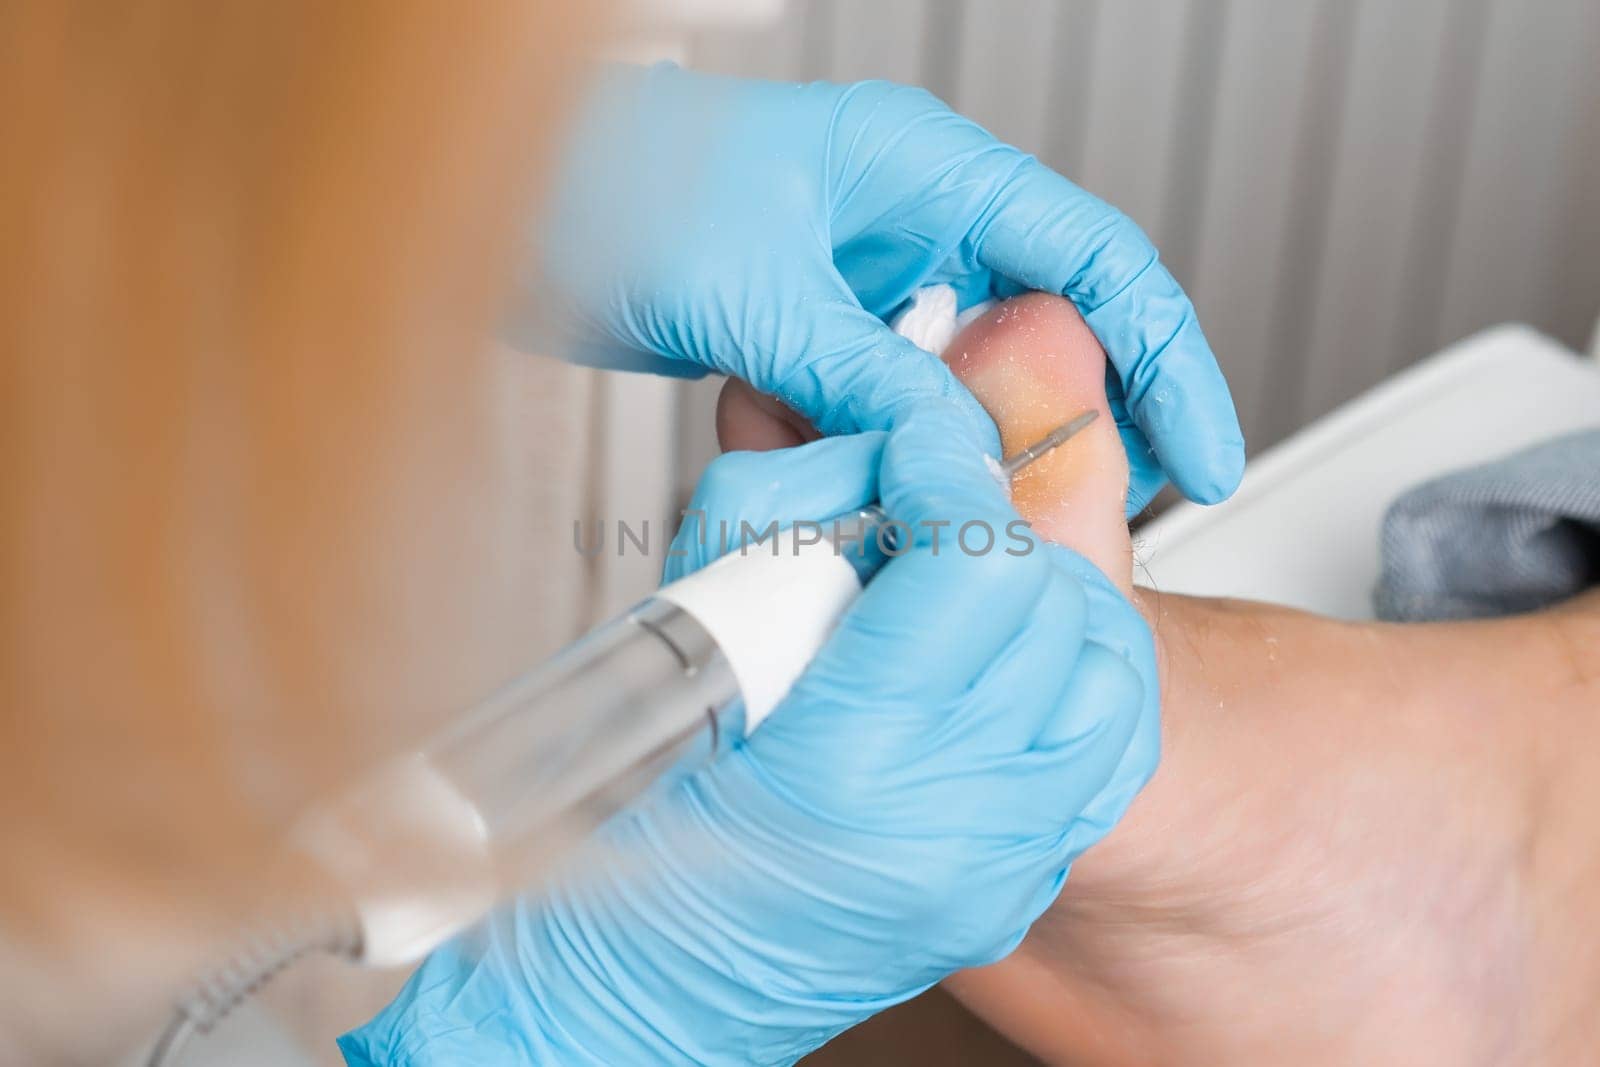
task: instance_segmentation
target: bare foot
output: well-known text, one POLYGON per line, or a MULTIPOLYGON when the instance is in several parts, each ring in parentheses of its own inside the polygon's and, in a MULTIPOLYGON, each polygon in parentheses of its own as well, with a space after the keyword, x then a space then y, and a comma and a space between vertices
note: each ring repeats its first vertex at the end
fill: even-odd
MULTIPOLYGON (((1408 627, 1341 623, 1266 605, 1137 592, 1136 599, 1156 633, 1163 680, 1163 764, 1122 825, 1077 863, 1061 897, 1010 959, 951 978, 946 986, 1008 1036, 1048 1061, 1077 1064, 1475 1064, 1600 1062, 1600 904, 1593 888, 1600 876, 1600 773, 1600 596, 1545 614, 1485 623, 1408 627)), ((1104 404, 1102 351, 1067 301, 1036 295, 1009 302, 969 327, 950 349, 952 366, 996 418, 1009 452, 1081 407, 1104 404)), ((1127 468, 1102 453, 1117 437, 1079 440, 1013 487, 1019 509, 1041 532, 1074 546, 1127 589, 1132 565, 1122 507, 1127 468)), ((723 425, 725 445, 744 446, 736 418, 723 425)), ((734 415, 751 408, 729 396, 734 415)))
MULTIPOLYGON (((1405 627, 1346 624, 1260 604, 1171 597, 1141 591, 1138 600, 1157 635, 1164 691, 1164 765, 1121 827, 1079 862, 1061 898, 1017 954, 995 968, 955 978, 950 987, 1017 1040, 1053 1062, 1467 1064, 1595 1062, 1594 997, 1600 987, 1594 911, 1580 903, 1598 870, 1592 780, 1570 746, 1596 739, 1600 707, 1600 614, 1573 612, 1475 625, 1405 627)), ((1004 436, 1014 419, 1030 433, 1035 391, 1049 381, 1063 405, 1103 403, 1104 356, 1068 303, 1036 295, 1005 306, 957 338, 952 365, 996 417, 1004 436)), ((1039 469, 1042 482, 1015 496, 1023 515, 1105 566, 1108 524, 1128 543, 1113 468, 1084 463, 1039 469)))

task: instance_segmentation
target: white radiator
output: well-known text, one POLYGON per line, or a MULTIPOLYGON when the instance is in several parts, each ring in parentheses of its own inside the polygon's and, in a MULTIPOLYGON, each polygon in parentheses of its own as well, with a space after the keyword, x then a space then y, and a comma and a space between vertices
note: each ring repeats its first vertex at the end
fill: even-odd
MULTIPOLYGON (((700 32, 691 43, 690 63, 703 69, 780 78, 885 78, 924 85, 964 112, 1126 210, 1149 232, 1192 297, 1235 392, 1250 445, 1263 447, 1421 356, 1493 322, 1522 321, 1582 349, 1600 298, 1600 0, 791 0, 779 22, 757 30, 700 32)), ((706 386, 680 398, 678 475, 684 489, 712 453, 706 386)))

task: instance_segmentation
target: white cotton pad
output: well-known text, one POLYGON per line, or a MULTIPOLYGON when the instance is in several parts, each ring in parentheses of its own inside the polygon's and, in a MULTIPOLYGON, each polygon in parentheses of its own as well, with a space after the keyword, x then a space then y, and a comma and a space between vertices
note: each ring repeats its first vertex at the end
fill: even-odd
POLYGON ((926 351, 936 355, 940 355, 953 339, 958 329, 957 320, 958 316, 955 290, 946 284, 921 288, 913 294, 910 305, 893 319, 891 329, 926 351))
POLYGON ((893 330, 921 348, 935 355, 942 355, 960 330, 969 322, 981 315, 993 305, 993 300, 987 300, 958 313, 956 291, 948 284, 939 284, 921 288, 913 294, 910 305, 897 315, 890 324, 893 330))

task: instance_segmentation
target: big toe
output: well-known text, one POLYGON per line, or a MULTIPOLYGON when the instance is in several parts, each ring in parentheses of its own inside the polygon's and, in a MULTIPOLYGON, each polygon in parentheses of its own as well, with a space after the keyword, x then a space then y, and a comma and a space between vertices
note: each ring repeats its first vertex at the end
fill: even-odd
POLYGON ((1131 593, 1132 549, 1124 512, 1128 488, 1128 461, 1109 407, 1105 386, 1107 364, 1103 349, 1071 301, 1059 296, 1032 292, 1001 303, 965 327, 943 354, 948 364, 996 421, 1006 455, 1015 454, 1084 410, 1095 410, 1100 416, 1067 443, 1018 472, 1012 482, 1012 497, 1017 509, 1039 535, 1082 553, 1126 594, 1131 593))

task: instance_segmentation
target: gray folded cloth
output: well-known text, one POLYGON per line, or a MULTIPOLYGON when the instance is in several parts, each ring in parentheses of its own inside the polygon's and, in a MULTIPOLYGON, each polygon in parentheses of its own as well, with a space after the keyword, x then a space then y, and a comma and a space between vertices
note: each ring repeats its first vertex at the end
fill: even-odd
POLYGON ((1382 570, 1373 598, 1379 618, 1397 621, 1481 618, 1536 610, 1572 596, 1600 581, 1600 429, 1556 439, 1488 465, 1444 476, 1416 487, 1394 502, 1385 516, 1381 534, 1382 570))

